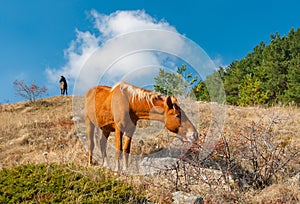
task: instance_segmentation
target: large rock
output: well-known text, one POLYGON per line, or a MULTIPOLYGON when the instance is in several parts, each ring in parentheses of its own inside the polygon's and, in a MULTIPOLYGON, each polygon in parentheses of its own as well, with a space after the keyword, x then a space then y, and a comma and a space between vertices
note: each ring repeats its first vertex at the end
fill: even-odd
POLYGON ((175 204, 200 204, 204 203, 204 199, 199 196, 191 194, 185 193, 182 191, 178 191, 173 193, 172 194, 172 203, 175 204))
POLYGON ((139 173, 142 175, 153 174, 158 173, 165 170, 169 169, 180 159, 170 157, 156 158, 146 157, 140 162, 139 169, 139 173))

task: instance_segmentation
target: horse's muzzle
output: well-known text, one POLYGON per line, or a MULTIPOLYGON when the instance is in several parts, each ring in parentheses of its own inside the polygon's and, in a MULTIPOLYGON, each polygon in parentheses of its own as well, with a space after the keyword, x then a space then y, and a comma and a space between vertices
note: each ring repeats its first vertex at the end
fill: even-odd
POLYGON ((198 133, 196 132, 188 132, 186 135, 187 141, 194 143, 198 138, 198 133))

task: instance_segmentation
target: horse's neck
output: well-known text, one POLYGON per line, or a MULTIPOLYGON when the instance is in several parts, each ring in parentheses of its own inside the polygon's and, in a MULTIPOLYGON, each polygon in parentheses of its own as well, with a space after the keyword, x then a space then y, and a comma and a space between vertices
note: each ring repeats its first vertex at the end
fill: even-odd
POLYGON ((164 121, 164 101, 160 98, 156 99, 155 98, 152 102, 144 100, 137 102, 139 103, 134 104, 135 110, 135 114, 141 119, 146 119, 153 120, 164 121))

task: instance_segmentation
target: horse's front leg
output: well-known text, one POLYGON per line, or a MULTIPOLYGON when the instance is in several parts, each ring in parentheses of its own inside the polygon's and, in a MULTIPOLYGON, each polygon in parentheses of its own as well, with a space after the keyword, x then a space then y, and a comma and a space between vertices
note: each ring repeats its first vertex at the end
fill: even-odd
POLYGON ((129 158, 131 145, 132 137, 135 131, 136 127, 136 123, 135 122, 133 126, 133 124, 127 128, 127 129, 124 134, 124 138, 123 155, 123 169, 126 170, 127 170, 129 162, 128 161, 129 158))
POLYGON ((123 134, 118 127, 117 129, 116 127, 115 134, 116 149, 115 158, 115 171, 118 172, 119 172, 120 168, 120 156, 122 152, 122 138, 123 134))
POLYGON ((131 140, 132 139, 131 136, 128 136, 124 135, 124 140, 125 138, 123 149, 123 169, 126 170, 127 170, 128 166, 128 160, 130 152, 131 140))

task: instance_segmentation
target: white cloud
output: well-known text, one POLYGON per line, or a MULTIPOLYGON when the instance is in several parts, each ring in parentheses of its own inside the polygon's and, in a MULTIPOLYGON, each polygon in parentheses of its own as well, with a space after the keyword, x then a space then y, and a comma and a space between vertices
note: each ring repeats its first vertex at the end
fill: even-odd
MULTIPOLYGON (((101 14, 94 10, 90 12, 93 24, 97 32, 83 31, 76 30, 76 39, 71 42, 69 47, 65 50, 64 54, 67 62, 62 68, 47 68, 46 71, 48 78, 52 83, 57 83, 59 75, 64 75, 68 78, 70 86, 74 86, 74 94, 82 94, 89 88, 98 84, 113 85, 115 82, 123 79, 131 81, 150 83, 149 77, 153 80, 153 76, 162 65, 166 65, 166 55, 160 55, 159 52, 163 52, 173 57, 178 57, 182 60, 195 62, 193 65, 203 68, 205 75, 209 72, 205 68, 212 65, 204 52, 189 40, 181 36, 174 27, 164 20, 159 21, 153 18, 143 10, 131 11, 117 11, 109 15, 101 14), (202 66, 198 66, 201 62, 202 66)), ((170 62, 169 65, 174 64, 170 62)))
POLYGON ((95 27, 101 32, 102 36, 106 39, 112 38, 117 36, 123 34, 140 30, 151 29, 160 29, 172 31, 176 32, 175 27, 170 26, 168 23, 162 20, 158 21, 147 14, 144 10, 128 11, 117 11, 110 15, 106 15, 100 14, 96 11, 92 9, 91 14, 94 19, 95 27))
POLYGON ((69 48, 64 51, 64 55, 67 60, 67 62, 62 68, 58 69, 48 68, 46 69, 46 73, 51 82, 57 82, 59 76, 63 75, 72 80, 73 80, 77 77, 79 73, 81 68, 89 58, 92 54, 98 47, 99 42, 99 38, 92 34, 88 31, 84 32, 77 30, 76 31, 76 40, 72 41, 70 44, 69 48))

